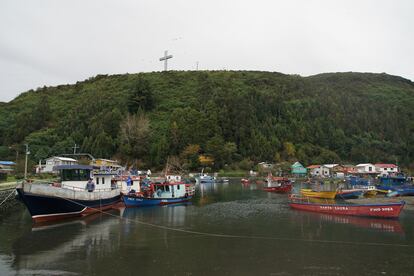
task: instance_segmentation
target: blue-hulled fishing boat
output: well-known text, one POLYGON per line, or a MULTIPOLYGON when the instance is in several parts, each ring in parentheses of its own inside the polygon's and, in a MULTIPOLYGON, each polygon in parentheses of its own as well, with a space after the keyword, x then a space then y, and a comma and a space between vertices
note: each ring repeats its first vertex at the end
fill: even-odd
POLYGON ((162 183, 150 183, 142 192, 136 193, 129 193, 123 195, 123 201, 126 207, 138 207, 151 206, 172 204, 185 202, 190 201, 194 194, 194 188, 192 184, 187 184, 183 182, 169 182, 167 181, 162 183))
POLYGON ((356 199, 360 197, 364 194, 364 191, 359 189, 353 189, 349 190, 342 190, 338 191, 335 198, 338 199, 356 199))
POLYGON ((386 195, 386 197, 390 197, 407 196, 414 196, 414 187, 410 186, 405 186, 407 187, 395 188, 394 189, 394 190, 389 191, 386 195))

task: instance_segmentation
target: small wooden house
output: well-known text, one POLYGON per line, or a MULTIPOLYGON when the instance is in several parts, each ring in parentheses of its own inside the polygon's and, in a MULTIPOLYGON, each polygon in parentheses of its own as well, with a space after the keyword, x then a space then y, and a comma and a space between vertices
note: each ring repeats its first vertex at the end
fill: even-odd
POLYGON ((378 163, 376 164, 375 165, 376 171, 382 176, 386 176, 396 174, 399 172, 399 168, 397 165, 393 164, 388 164, 378 163))
POLYGON ((301 177, 306 176, 307 172, 307 169, 299 162, 295 162, 291 167, 291 171, 292 175, 293 175, 297 177, 301 177))
POLYGON ((309 172, 312 177, 316 177, 321 176, 321 165, 311 165, 307 167, 308 172, 309 172))
POLYGON ((66 157, 52 156, 54 157, 47 158, 45 164, 42 164, 40 160, 35 172, 40 173, 58 173, 58 172, 55 168, 56 166, 69 165, 75 165, 79 162, 75 159, 66 157))
POLYGON ((11 161, 0 161, 0 180, 7 180, 7 175, 11 173, 14 169, 15 163, 11 161))

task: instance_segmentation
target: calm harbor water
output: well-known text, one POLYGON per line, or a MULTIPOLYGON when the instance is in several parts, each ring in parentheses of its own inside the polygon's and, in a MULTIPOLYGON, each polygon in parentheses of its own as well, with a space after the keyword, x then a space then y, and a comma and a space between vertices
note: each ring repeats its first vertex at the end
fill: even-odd
POLYGON ((197 196, 191 204, 149 208, 135 208, 114 210, 107 214, 100 214, 50 225, 32 225, 30 217, 24 206, 16 207, 13 211, 0 216, 0 275, 414 275, 414 213, 404 210, 399 220, 389 220, 345 217, 303 212, 291 210, 287 204, 287 196, 262 192, 259 184, 242 185, 239 180, 233 180, 228 184, 202 184, 197 187, 197 196))

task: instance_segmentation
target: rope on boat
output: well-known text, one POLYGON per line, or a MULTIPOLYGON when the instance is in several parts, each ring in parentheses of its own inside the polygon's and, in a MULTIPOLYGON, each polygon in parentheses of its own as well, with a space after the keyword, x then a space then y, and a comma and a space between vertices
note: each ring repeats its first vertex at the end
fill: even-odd
POLYGON ((350 241, 330 240, 321 240, 319 239, 315 240, 296 238, 271 237, 265 236, 256 236, 238 235, 224 234, 212 233, 197 231, 174 228, 166 226, 145 222, 135 219, 127 218, 117 215, 95 208, 87 206, 66 198, 60 197, 61 198, 67 200, 80 206, 89 208, 101 213, 123 220, 137 223, 143 225, 165 230, 184 233, 210 237, 228 238, 237 239, 245 239, 268 240, 274 240, 294 242, 322 243, 329 244, 353 245, 358 246, 378 246, 401 247, 405 247, 409 248, 414 246, 413 245, 401 244, 379 243, 373 242, 354 242, 350 241))
POLYGON ((13 188, 11 192, 0 204, 0 208, 2 204, 6 202, 9 197, 15 193, 15 191, 13 188))

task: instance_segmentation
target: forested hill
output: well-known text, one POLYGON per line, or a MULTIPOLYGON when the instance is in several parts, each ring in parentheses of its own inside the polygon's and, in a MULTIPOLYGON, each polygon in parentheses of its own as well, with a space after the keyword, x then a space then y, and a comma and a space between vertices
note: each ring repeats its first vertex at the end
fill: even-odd
POLYGON ((198 154, 210 155, 215 158, 215 167, 221 167, 225 164, 239 164, 244 165, 259 161, 299 160, 304 164, 342 162, 396 162, 407 167, 414 166, 414 83, 404 78, 382 74, 358 73, 333 73, 304 77, 267 72, 239 71, 197 71, 189 72, 172 71, 164 72, 117 75, 100 75, 75 84, 40 88, 23 93, 11 102, 0 104, 0 158, 13 158, 16 149, 22 149, 22 143, 30 144, 32 162, 54 155, 71 152, 75 143, 81 146, 80 151, 92 153, 95 157, 116 158, 131 162, 138 159, 142 166, 162 167, 168 156, 179 156, 187 167, 194 169, 198 166, 198 154))

